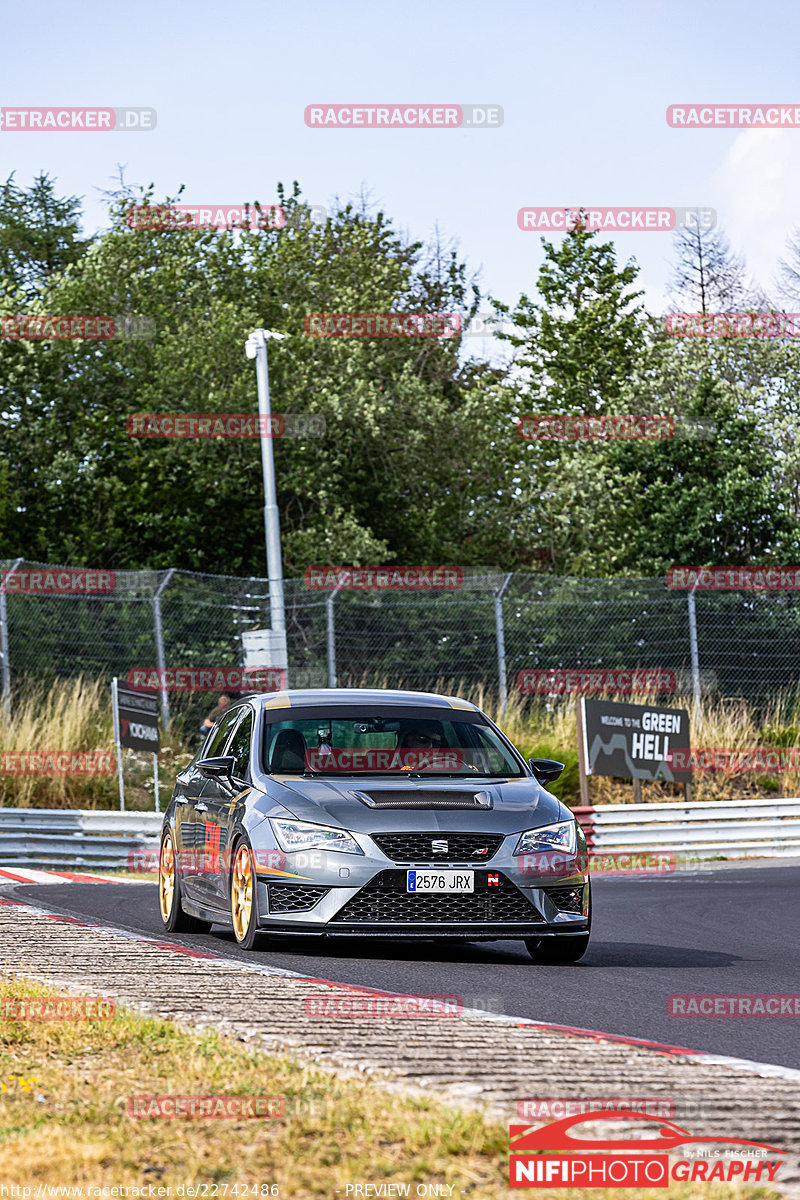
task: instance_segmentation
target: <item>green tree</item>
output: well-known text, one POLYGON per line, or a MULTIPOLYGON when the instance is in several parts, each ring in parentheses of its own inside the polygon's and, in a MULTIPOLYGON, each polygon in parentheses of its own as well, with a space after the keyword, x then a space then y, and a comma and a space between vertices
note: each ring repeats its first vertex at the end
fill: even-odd
POLYGON ((41 172, 27 190, 17 186, 13 172, 0 187, 0 299, 4 306, 20 299, 26 302, 42 292, 55 276, 70 265, 79 262, 92 240, 82 237, 80 220, 81 204, 79 197, 60 197, 55 194, 55 181, 41 172))
POLYGON ((577 224, 557 246, 542 239, 545 256, 537 281, 538 300, 523 294, 514 309, 495 300, 495 310, 510 317, 518 332, 498 335, 515 347, 514 369, 526 382, 526 398, 547 406, 545 412, 587 414, 612 411, 644 345, 644 309, 636 302, 643 293, 630 291, 639 273, 633 261, 619 268, 613 243, 598 242, 598 235, 577 224))
POLYGON ((464 498, 471 464, 479 459, 483 430, 468 414, 484 381, 498 375, 481 363, 459 364, 458 339, 409 338, 351 339, 308 337, 303 319, 313 312, 454 311, 477 306, 477 292, 454 252, 426 255, 424 246, 402 240, 386 217, 343 206, 321 226, 313 221, 296 188, 280 198, 290 215, 285 229, 254 232, 131 228, 125 219, 129 193, 114 205, 112 228, 49 290, 49 312, 106 314, 134 319, 145 336, 116 338, 110 343, 13 343, 0 348, 5 361, 3 403, 10 418, 1 437, 21 499, 2 540, 5 552, 118 567, 173 565, 226 573, 264 572, 260 449, 257 440, 141 440, 127 436, 125 417, 138 412, 256 412, 255 374, 242 346, 252 328, 270 327, 289 335, 270 350, 271 395, 275 412, 322 414, 328 427, 324 438, 280 439, 275 445, 286 571, 296 573, 312 562, 464 561, 464 546, 483 521, 479 507, 464 498))

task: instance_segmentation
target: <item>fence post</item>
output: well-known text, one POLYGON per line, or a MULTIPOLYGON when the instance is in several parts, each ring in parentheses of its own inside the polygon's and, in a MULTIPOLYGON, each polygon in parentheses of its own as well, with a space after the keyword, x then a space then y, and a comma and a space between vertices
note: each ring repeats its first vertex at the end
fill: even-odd
POLYGON ((688 598, 689 627, 691 664, 695 713, 699 714, 701 703, 701 698, 699 664, 695 600, 694 594, 700 575, 698 570, 697 578, 689 593, 688 598))
POLYGON ((2 687, 1 685, 3 711, 6 721, 10 720, 10 669, 7 608, 6 597, 6 584, 9 578, 24 559, 20 556, 14 562, 10 569, 3 575, 0 584, 0 659, 0 671, 2 678, 2 687))
POLYGON ((154 635, 159 682, 162 725, 165 732, 169 729, 170 721, 170 713, 168 695, 164 678, 164 674, 166 669, 161 608, 161 595, 170 581, 176 568, 170 568, 154 593, 152 602, 153 610, 154 635))
POLYGON ((502 598, 513 577, 513 573, 508 573, 499 591, 495 593, 494 600, 497 653, 500 711, 504 716, 507 710, 507 677, 504 629, 504 622, 502 598))
POLYGON ((337 683, 335 637, 334 610, 334 600, 341 587, 339 583, 326 599, 327 650, 327 688, 337 688, 337 683))

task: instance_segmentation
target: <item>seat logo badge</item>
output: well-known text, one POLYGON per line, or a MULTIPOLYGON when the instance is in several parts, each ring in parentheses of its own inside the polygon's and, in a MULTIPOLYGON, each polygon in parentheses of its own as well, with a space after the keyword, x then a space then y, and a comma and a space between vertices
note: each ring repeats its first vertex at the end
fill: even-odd
POLYGON ((432 839, 431 848, 433 854, 447 854, 449 849, 447 841, 442 839, 432 839))

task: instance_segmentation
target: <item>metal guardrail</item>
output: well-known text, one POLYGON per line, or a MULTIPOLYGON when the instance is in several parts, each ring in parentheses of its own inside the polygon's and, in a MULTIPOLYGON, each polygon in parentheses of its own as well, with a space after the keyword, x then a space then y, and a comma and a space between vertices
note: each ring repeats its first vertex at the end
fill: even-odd
POLYGON ((660 851, 687 854, 693 857, 728 856, 736 857, 800 855, 800 798, 769 800, 713 801, 694 803, 678 802, 580 807, 574 810, 587 836, 587 843, 595 853, 622 853, 660 851))
MULTIPOLYGON (((715 801, 691 804, 680 802, 633 805, 606 805, 573 809, 586 833, 589 846, 596 853, 622 853, 660 851, 687 854, 697 858, 724 855, 736 857, 800 855, 800 798, 771 800, 715 801)), ((79 868, 122 868, 145 870, 154 868, 163 818, 161 814, 81 810, 0 808, 0 865, 67 870, 79 868)))
POLYGON ((158 850, 163 814, 82 810, 13 808, 0 808, 0 865, 62 870, 124 868, 138 870, 151 868, 158 850))

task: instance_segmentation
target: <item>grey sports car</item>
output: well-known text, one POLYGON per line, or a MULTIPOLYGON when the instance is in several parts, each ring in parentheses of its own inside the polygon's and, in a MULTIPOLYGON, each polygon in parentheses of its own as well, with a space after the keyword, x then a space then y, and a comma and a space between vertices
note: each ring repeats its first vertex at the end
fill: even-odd
POLYGON ((230 706, 212 729, 194 760, 179 776, 164 818, 159 865, 159 905, 167 931, 207 931, 213 923, 232 926, 238 944, 252 950, 262 934, 482 940, 523 939, 534 961, 550 963, 575 962, 585 953, 590 937, 591 899, 585 839, 573 813, 542 785, 559 777, 563 764, 534 759, 527 763, 494 723, 474 704, 458 698, 419 692, 359 689, 318 689, 250 696, 230 706))

